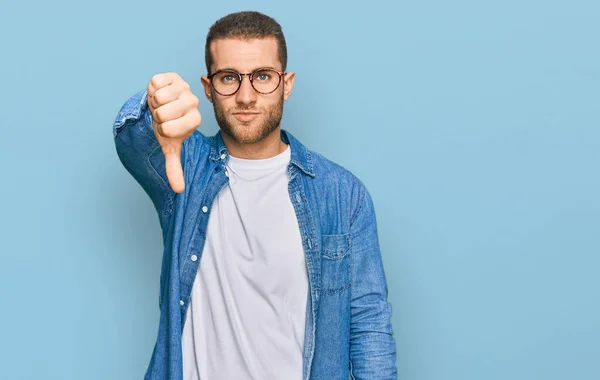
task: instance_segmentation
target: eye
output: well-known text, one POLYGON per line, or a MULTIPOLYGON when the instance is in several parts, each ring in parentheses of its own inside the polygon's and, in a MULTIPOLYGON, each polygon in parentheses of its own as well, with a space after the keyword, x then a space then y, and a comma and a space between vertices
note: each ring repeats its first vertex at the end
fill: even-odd
POLYGON ((220 72, 216 74, 215 73, 215 78, 214 78, 216 83, 220 83, 224 85, 228 85, 237 84, 239 81, 239 77, 233 72, 220 72))
POLYGON ((272 79, 272 75, 273 75, 270 71, 266 70, 262 71, 260 71, 255 73, 254 76, 254 80, 261 81, 268 81, 272 79))

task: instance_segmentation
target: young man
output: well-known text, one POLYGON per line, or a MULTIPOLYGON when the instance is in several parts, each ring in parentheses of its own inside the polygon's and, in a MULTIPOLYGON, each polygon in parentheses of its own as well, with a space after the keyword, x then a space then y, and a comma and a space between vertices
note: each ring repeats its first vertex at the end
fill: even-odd
POLYGON ((240 12, 221 18, 210 29, 206 43, 206 64, 209 75, 201 77, 206 97, 213 105, 220 132, 208 138, 195 129, 201 124, 198 102, 187 83, 176 73, 155 74, 146 88, 128 100, 117 115, 113 130, 117 153, 124 166, 149 195, 159 215, 164 242, 159 305, 161 310, 158 337, 145 379, 176 380, 275 380, 305 380, 362 379, 367 380, 396 379, 395 344, 390 320, 391 306, 387 301, 387 287, 380 254, 373 201, 362 183, 351 173, 307 148, 280 126, 284 102, 291 95, 295 73, 286 71, 287 56, 285 40, 279 23, 259 12, 240 12))

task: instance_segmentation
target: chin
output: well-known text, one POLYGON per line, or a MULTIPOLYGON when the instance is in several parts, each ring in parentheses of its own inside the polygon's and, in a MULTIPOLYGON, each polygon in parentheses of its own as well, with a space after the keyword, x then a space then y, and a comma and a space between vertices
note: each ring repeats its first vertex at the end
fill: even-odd
POLYGON ((261 129, 262 123, 257 123, 257 119, 249 122, 241 122, 237 120, 233 121, 229 124, 229 128, 221 128, 224 132, 228 134, 236 143, 241 144, 253 144, 258 143, 266 137, 265 134, 264 128, 261 129))
POLYGON ((216 120, 222 132, 237 144, 255 144, 261 142, 278 130, 281 120, 283 108, 283 97, 280 102, 267 107, 259 116, 248 121, 240 120, 232 114, 236 108, 225 111, 218 102, 213 103, 216 120))

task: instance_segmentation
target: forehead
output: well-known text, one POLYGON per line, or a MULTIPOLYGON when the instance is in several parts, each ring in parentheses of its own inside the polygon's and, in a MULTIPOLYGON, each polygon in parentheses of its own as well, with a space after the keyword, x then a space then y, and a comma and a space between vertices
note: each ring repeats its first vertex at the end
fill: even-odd
POLYGON ((272 67, 278 69, 282 69, 278 54, 278 47, 277 40, 273 37, 261 38, 244 39, 234 38, 223 38, 214 40, 211 44, 211 51, 213 59, 213 67, 214 71, 227 68, 236 70, 242 72, 249 72, 257 68, 264 67, 272 67))

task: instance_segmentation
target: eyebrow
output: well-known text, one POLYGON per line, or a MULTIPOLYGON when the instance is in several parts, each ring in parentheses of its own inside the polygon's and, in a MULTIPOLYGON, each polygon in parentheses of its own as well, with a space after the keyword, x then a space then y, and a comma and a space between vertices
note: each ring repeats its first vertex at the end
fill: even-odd
MULTIPOLYGON (((224 68, 220 68, 216 70, 215 69, 215 73, 219 71, 229 70, 230 71, 234 71, 238 73, 240 73, 240 71, 235 69, 235 68, 230 67, 226 67, 224 68)), ((261 69, 270 69, 279 70, 274 67, 270 66, 260 66, 250 71, 252 72, 261 69)))

